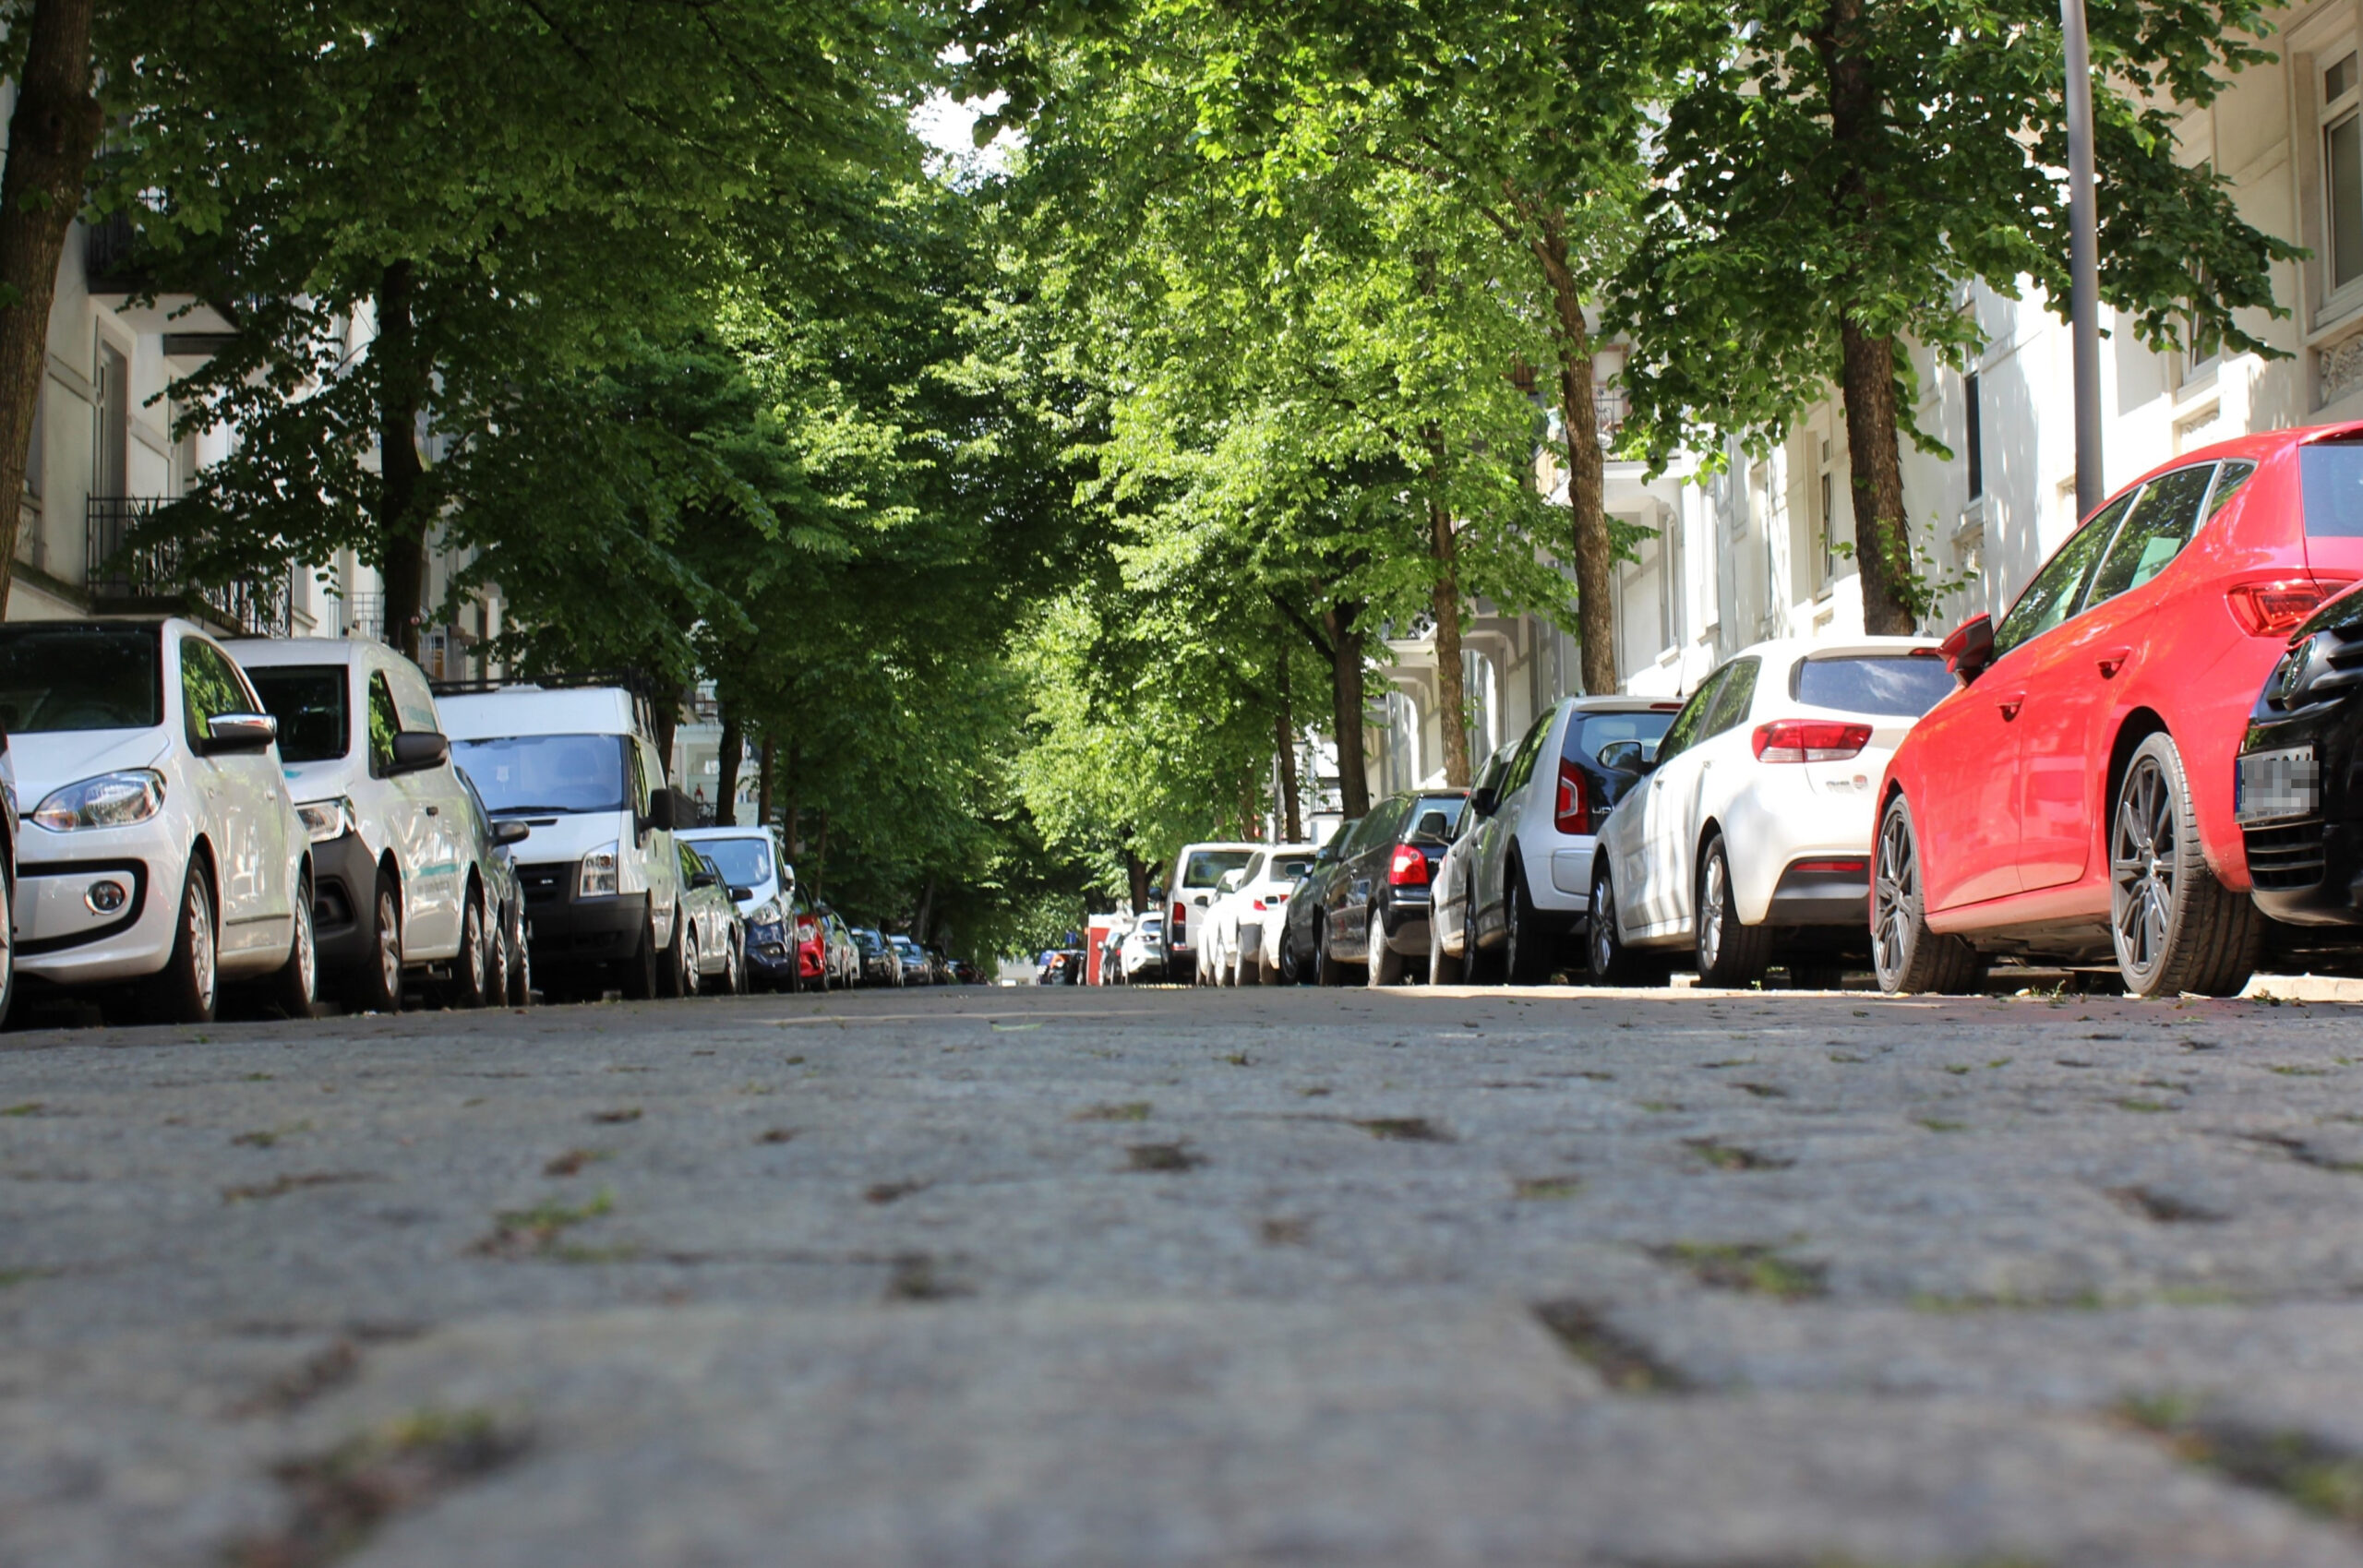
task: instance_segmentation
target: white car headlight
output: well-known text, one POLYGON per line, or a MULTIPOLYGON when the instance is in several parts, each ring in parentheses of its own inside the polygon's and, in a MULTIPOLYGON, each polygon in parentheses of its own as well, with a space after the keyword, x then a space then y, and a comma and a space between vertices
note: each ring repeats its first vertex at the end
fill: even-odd
POLYGON ((745 917, 748 924, 760 926, 778 923, 783 918, 783 910, 777 899, 765 899, 750 911, 745 917))
POLYGON ((300 804, 295 808, 306 829, 310 841, 317 844, 335 839, 349 832, 357 832, 357 823, 351 801, 343 796, 333 799, 300 804))
POLYGON ((32 815, 33 821, 54 832, 126 825, 150 819, 161 809, 164 797, 164 779, 153 770, 134 770, 99 775, 62 787, 43 798, 32 815))
POLYGON ((613 843, 585 856, 582 860, 578 881, 577 897, 614 896, 619 891, 618 875, 618 859, 619 843, 613 843))

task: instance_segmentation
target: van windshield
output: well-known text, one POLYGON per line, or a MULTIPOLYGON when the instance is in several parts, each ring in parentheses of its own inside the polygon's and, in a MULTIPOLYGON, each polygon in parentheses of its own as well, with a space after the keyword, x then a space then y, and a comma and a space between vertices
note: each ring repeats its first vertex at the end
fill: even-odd
POLYGON ((342 665, 264 665, 246 671, 267 712, 278 721, 278 741, 282 761, 291 764, 330 760, 345 757, 350 748, 346 704, 347 669, 342 665))
POLYGON ((735 887, 756 887, 770 880, 772 860, 768 840, 762 837, 721 839, 697 839, 693 847, 714 862, 728 884, 735 887))
POLYGON ((453 758, 475 784, 492 814, 574 813, 619 810, 627 806, 629 775, 624 751, 625 738, 615 735, 559 735, 453 741, 453 758))
POLYGON ((0 629, 0 729, 9 733, 44 733, 154 727, 162 723, 161 639, 156 627, 21 623, 0 629))

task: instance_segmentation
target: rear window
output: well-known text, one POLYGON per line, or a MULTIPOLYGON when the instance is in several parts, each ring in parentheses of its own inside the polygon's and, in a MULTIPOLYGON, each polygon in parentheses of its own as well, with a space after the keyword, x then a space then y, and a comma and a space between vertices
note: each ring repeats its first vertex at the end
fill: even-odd
POLYGON ((1810 658, 1800 663, 1793 676, 1793 696, 1803 704, 1868 715, 1919 717, 1954 688, 1955 680, 1940 656, 1913 654, 1909 655, 1853 655, 1810 658))
POLYGON ((246 673, 267 712, 277 721, 282 760, 293 764, 343 759, 351 748, 347 708, 348 669, 342 665, 299 666, 278 665, 248 669, 246 673))
POLYGON ((1565 760, 1585 761, 1594 766, 1603 766, 1601 754, 1608 748, 1623 741, 1638 743, 1642 760, 1654 760, 1660 741, 1676 715, 1675 710, 1658 712, 1616 712, 1585 715, 1570 725, 1562 754, 1565 760))
POLYGON ((2363 443, 2328 442, 2302 447, 2300 456, 2306 534, 2311 537, 2363 537, 2363 443))
POLYGON ((1313 856, 1307 855, 1294 855, 1277 857, 1268 869, 1268 880, 1277 882, 1290 882, 1301 879, 1309 874, 1313 864, 1313 856))
POLYGON ((1193 853, 1185 863, 1182 884, 1184 889, 1213 889, 1227 872, 1246 867, 1256 852, 1242 850, 1202 850, 1193 853))

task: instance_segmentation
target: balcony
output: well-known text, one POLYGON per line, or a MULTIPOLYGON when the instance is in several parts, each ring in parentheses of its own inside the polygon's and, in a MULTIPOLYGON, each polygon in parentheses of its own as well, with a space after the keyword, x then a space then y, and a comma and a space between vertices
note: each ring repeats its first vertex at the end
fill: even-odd
POLYGON ((161 497, 90 497, 86 504, 87 584, 93 614, 178 614, 210 621, 244 636, 286 636, 291 623, 288 580, 239 579, 217 587, 191 582, 184 569, 185 551, 181 541, 165 540, 132 546, 132 534, 167 501, 161 497))
POLYGON ((383 641, 385 637, 384 595, 380 592, 357 592, 345 595, 335 603, 331 610, 331 635, 347 638, 358 636, 383 641))

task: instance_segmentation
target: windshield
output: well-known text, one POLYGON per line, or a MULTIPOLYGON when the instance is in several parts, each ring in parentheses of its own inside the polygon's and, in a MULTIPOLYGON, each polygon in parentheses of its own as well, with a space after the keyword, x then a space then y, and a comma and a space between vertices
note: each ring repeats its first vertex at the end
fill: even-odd
POLYGON ((278 721, 280 751, 283 762, 294 764, 344 758, 351 749, 346 703, 347 669, 341 665, 318 666, 265 666, 246 671, 267 712, 278 721))
POLYGON ((492 813, 564 813, 619 810, 627 804, 627 772, 623 737, 611 735, 562 735, 454 741, 453 757, 474 780, 492 813))
POLYGON ((0 628, 0 731, 26 734, 155 727, 162 723, 161 638, 158 628, 81 625, 20 625, 0 628))
POLYGON ((1863 655, 1809 658, 1797 666, 1794 695, 1798 701, 1813 706, 1872 715, 1920 717, 1954 688, 1956 682, 1942 658, 1931 655, 1863 655))
POLYGON ((1209 889, 1217 887, 1226 872, 1243 868, 1254 857, 1255 851, 1242 850, 1204 850, 1193 853, 1186 862, 1182 882, 1184 889, 1209 889))
POLYGON ((759 837, 701 840, 694 841, 697 850, 713 860, 720 869, 726 881, 734 887, 755 887, 771 879, 772 856, 768 840, 759 837))
POLYGON ((1676 716, 1675 712, 1649 711, 1598 713, 1583 716, 1570 730, 1570 742, 1565 755, 1586 757, 1598 766, 1606 748, 1619 742, 1635 742, 1639 746, 1638 758, 1645 762, 1655 759, 1660 742, 1676 716))

